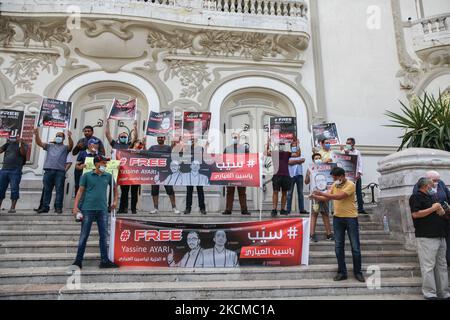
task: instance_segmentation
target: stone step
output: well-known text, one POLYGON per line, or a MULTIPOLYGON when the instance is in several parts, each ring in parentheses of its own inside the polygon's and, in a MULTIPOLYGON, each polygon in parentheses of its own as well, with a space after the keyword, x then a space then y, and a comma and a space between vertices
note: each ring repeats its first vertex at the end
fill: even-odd
MULTIPOLYGON (((44 241, 48 240, 65 241, 78 241, 80 232, 79 230, 66 230, 60 231, 56 230, 48 231, 43 232, 43 231, 3 230, 0 233, 0 242, 9 241, 44 241)), ((360 233, 360 240, 375 240, 390 239, 390 235, 382 230, 362 230, 360 233)), ((91 231, 91 235, 95 240, 98 236, 97 227, 94 225, 91 231)), ((320 237, 325 237, 324 232, 319 231, 315 233, 320 237)))
POLYGON ((385 278, 380 289, 370 290, 365 283, 361 283, 350 277, 347 281, 335 282, 331 279, 268 280, 239 281, 175 282, 111 283, 92 283, 82 284, 80 289, 70 289, 65 286, 48 284, 4 285, 0 285, 0 299, 55 299, 66 300, 119 299, 127 300, 132 299, 142 300, 147 299, 196 299, 258 299, 323 296, 365 296, 374 294, 379 295, 420 295, 421 278, 385 278))
MULTIPOLYGON (((102 269, 95 267, 86 267, 81 270, 81 283, 110 283, 131 282, 140 283, 145 282, 208 281, 234 281, 267 280, 330 279, 335 276, 337 269, 336 265, 309 265, 311 266, 281 267, 253 267, 205 269, 173 268, 136 268, 102 269)), ((23 284, 65 284, 72 270, 67 267, 41 267, 39 268, 26 268, 0 269, 0 283, 4 285, 23 284)), ((420 276, 420 270, 418 264, 379 264, 381 278, 408 277, 415 277, 420 276)), ((364 273, 368 276, 372 275, 373 271, 367 269, 370 265, 363 265, 364 273)), ((351 266, 348 274, 352 274, 351 266)))
MULTIPOLYGON (((34 267, 55 266, 68 266, 74 261, 75 255, 74 253, 49 253, 45 254, 33 253, 26 253, 24 254, 6 254, 0 255, 0 268, 34 267)), ((405 251, 385 251, 381 252, 375 251, 362 251, 362 257, 363 263, 371 264, 378 263, 392 263, 417 262, 417 255, 415 252, 405 251)), ((336 262, 335 252, 315 252, 311 251, 309 256, 311 265, 318 264, 335 264, 336 262)), ((99 253, 86 253, 83 264, 87 266, 95 266, 99 264, 99 253)), ((346 251, 346 260, 350 265, 352 260, 350 251, 346 251)))
MULTIPOLYGON (((20 231, 34 231, 71 230, 80 230, 80 224, 73 221, 38 221, 2 221, 0 227, 0 231, 11 231, 15 230, 20 231)), ((384 228, 380 223, 370 222, 360 222, 360 230, 381 230, 384 228)), ((316 225, 316 231, 319 232, 324 231, 325 229, 323 224, 320 223, 316 225)), ((202 221, 203 224, 206 221, 202 221)))
MULTIPOLYGON (((78 241, 6 241, 1 243, 0 244, 0 254, 29 253, 76 253, 78 244, 78 241)), ((363 251, 375 250, 380 251, 404 250, 404 247, 402 242, 394 240, 361 240, 361 246, 363 251)), ((310 247, 311 251, 334 251, 334 241, 328 241, 323 237, 318 243, 311 242, 310 247)), ((86 252, 99 252, 99 246, 98 241, 90 239, 87 244, 86 252)), ((346 249, 350 251, 350 245, 348 241, 346 241, 346 249)))

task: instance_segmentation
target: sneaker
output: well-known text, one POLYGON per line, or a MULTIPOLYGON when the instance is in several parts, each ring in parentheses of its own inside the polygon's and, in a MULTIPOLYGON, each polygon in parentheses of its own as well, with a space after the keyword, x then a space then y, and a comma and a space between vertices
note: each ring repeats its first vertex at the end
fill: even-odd
POLYGON ((76 262, 72 263, 72 266, 75 266, 79 268, 80 269, 82 269, 82 263, 79 263, 75 261, 76 262))
POLYGON ((128 212, 128 210, 126 209, 121 208, 123 209, 119 209, 117 213, 118 214, 127 214, 128 212))
POLYGON ((280 211, 280 215, 288 215, 289 214, 286 210, 282 209, 280 211))
POLYGON ((317 235, 313 234, 312 236, 311 234, 310 240, 314 242, 318 242, 318 238, 317 235))
POLYGON ((334 234, 330 234, 326 236, 326 240, 333 241, 335 240, 334 234))
POLYGON ((152 210, 148 213, 152 214, 156 214, 159 213, 159 210, 155 208, 155 209, 152 210))
POLYGON ((243 215, 251 215, 251 213, 247 210, 245 210, 240 213, 243 215))
POLYGON ((184 212, 184 214, 190 214, 191 213, 191 209, 189 209, 187 208, 184 212))
POLYGON ((277 210, 275 209, 274 208, 271 212, 271 216, 274 217, 278 216, 277 215, 277 210))
POLYGON ((55 212, 58 214, 62 214, 63 212, 63 210, 61 209, 55 209, 55 212))
POLYGON ((359 281, 359 282, 363 282, 364 284, 365 280, 364 276, 360 273, 355 275, 355 279, 359 281))
POLYGON ((200 210, 201 214, 206 215, 207 213, 205 209, 201 209, 203 210, 200 210))
POLYGON ((334 278, 334 279, 332 280, 337 281, 347 280, 347 275, 342 274, 338 273, 334 278))
POLYGON ((8 210, 8 213, 16 213, 16 210, 15 209, 12 209, 8 210))
POLYGON ((225 210, 226 211, 222 212, 222 215, 230 215, 233 213, 231 211, 225 210))
POLYGON ((437 297, 435 296, 429 297, 425 297, 424 295, 424 299, 427 300, 433 301, 437 300, 441 300, 437 297))
POLYGON ((43 213, 47 213, 50 211, 48 209, 44 209, 42 208, 38 210, 37 213, 39 214, 43 213))
POLYGON ((173 209, 173 212, 176 214, 181 214, 181 210, 180 212, 175 206, 173 209))
POLYGON ((301 214, 309 214, 309 212, 305 210, 301 210, 300 213, 301 214))
POLYGON ((360 214, 367 214, 369 213, 364 210, 362 210, 357 212, 360 214))
POLYGON ((119 266, 110 261, 106 261, 108 262, 101 262, 99 266, 99 268, 119 268, 119 266))
POLYGON ((137 210, 133 209, 135 210, 132 210, 132 214, 137 214, 137 210))

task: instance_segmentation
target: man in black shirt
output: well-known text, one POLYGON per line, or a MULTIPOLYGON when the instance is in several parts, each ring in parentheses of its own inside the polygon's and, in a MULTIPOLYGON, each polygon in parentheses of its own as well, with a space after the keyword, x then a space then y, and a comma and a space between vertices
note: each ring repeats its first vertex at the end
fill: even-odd
POLYGON ((26 162, 27 146, 21 138, 10 138, 4 145, 0 147, 0 154, 5 153, 2 169, 0 171, 0 210, 3 201, 5 198, 5 194, 9 184, 11 188, 11 207, 8 213, 15 213, 15 209, 17 201, 19 198, 19 192, 23 166, 26 162))
POLYGON ((409 202, 415 229, 415 233, 420 264, 423 281, 422 290, 425 299, 434 300, 439 298, 446 299, 450 299, 450 293, 448 287, 448 275, 446 259, 446 247, 447 221, 443 218, 445 212, 440 204, 434 201, 431 196, 433 187, 433 183, 432 179, 420 178, 417 184, 419 192, 410 197, 409 202))

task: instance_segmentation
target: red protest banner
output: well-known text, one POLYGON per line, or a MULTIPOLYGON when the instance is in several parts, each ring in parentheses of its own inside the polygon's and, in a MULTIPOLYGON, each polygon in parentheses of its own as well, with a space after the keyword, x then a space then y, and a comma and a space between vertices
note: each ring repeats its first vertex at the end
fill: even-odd
POLYGON ((260 187, 261 182, 260 175, 260 158, 259 154, 219 154, 215 155, 207 154, 202 154, 186 155, 182 157, 171 158, 178 153, 153 152, 144 150, 117 150, 117 159, 121 161, 118 179, 118 185, 130 185, 137 184, 141 185, 150 184, 197 186, 217 185, 230 186, 260 187))
POLYGON ((307 265, 309 253, 309 219, 299 218, 236 223, 208 224, 194 224, 145 221, 126 219, 113 219, 111 235, 111 259, 120 266, 177 267, 215 268, 249 266, 293 266, 302 264, 307 265))

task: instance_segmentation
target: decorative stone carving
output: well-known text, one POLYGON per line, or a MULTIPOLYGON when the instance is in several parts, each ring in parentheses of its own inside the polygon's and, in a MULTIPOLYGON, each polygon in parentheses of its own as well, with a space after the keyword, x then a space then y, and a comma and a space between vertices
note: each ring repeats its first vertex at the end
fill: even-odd
POLYGON ((208 69, 205 63, 201 62, 194 61, 174 60, 167 60, 167 68, 164 77, 164 79, 166 82, 169 78, 178 77, 182 86, 184 87, 180 96, 182 98, 191 97, 195 97, 198 92, 202 91, 204 88, 203 82, 211 82, 209 75, 208 69))
POLYGON ((82 23, 88 26, 86 27, 85 34, 89 37, 96 37, 106 32, 112 33, 122 40, 130 40, 134 36, 132 32, 128 30, 125 30, 126 26, 123 22, 111 20, 91 20, 83 19, 82 23))
POLYGON ((46 71, 56 76, 58 72, 58 68, 56 62, 58 55, 54 54, 40 53, 18 53, 13 55, 13 59, 11 62, 10 67, 5 68, 6 75, 13 77, 14 84, 17 88, 21 88, 27 91, 32 91, 33 81, 37 79, 40 71, 46 71))
POLYGON ((9 20, 5 18, 1 18, 3 19, 0 19, 0 41, 3 42, 3 46, 9 46, 14 37, 16 33, 14 29, 9 22, 9 20))
POLYGON ((177 30, 170 32, 156 30, 149 32, 148 38, 148 42, 152 48, 164 49, 173 54, 183 51, 187 51, 194 55, 234 57, 241 57, 258 61, 270 57, 274 58, 281 54, 284 59, 294 59, 298 58, 299 54, 308 47, 309 38, 273 35, 258 33, 221 31, 202 31, 195 33, 191 31, 177 30))
POLYGON ((379 179, 380 192, 379 199, 379 204, 377 208, 378 214, 387 216, 388 218, 390 229, 398 239, 405 240, 405 245, 407 249, 415 249, 415 240, 413 223, 409 206, 409 198, 415 185, 420 177, 423 177, 426 172, 430 170, 435 170, 439 172, 443 181, 449 183, 450 179, 450 153, 445 151, 421 148, 410 148, 390 155, 382 159, 378 163, 378 172, 382 175, 379 179))

